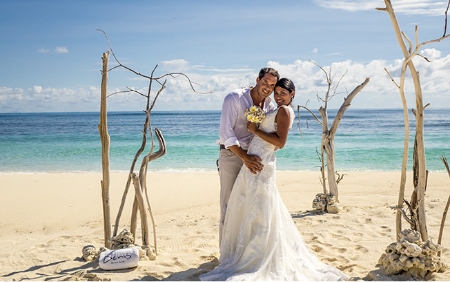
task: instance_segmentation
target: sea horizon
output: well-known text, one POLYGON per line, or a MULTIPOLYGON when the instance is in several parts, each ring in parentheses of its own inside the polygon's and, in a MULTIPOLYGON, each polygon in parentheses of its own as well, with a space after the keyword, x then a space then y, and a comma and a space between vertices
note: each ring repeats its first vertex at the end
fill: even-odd
MULTIPOLYGON (((101 172, 101 144, 98 130, 99 112, 27 112, 25 113, 0 113, 0 173, 53 173, 76 172, 101 172)), ((341 121, 334 140, 335 150, 335 167, 338 172, 355 171, 401 171, 404 134, 403 109, 364 109, 348 108, 341 121)), ((151 111, 152 128, 159 128, 163 133, 167 146, 167 154, 149 163, 148 171, 169 171, 179 172, 202 171, 217 171, 216 162, 219 150, 217 143, 220 118, 220 110, 178 111, 151 111)), ((320 163, 317 153, 321 140, 321 125, 315 121, 307 111, 301 109, 301 121, 299 129, 297 116, 290 133, 286 146, 277 152, 277 170, 286 171, 319 171, 320 163)), ((108 111, 108 129, 111 141, 110 156, 110 172, 129 172, 132 161, 142 141, 142 132, 145 115, 144 111, 108 111)), ((425 112, 425 146, 428 171, 446 172, 440 156, 450 157, 450 108, 431 109, 427 108, 425 112)), ((408 171, 412 171, 412 145, 414 141, 415 125, 414 117, 410 111, 409 115, 410 127, 408 171)), ((329 123, 333 121, 337 109, 328 109, 329 123)), ((135 167, 137 171, 141 160, 140 157, 135 167)), ((156 151, 158 145, 155 139, 156 151)), ((148 147, 141 156, 148 151, 148 147)))
MULTIPOLYGON (((18 111, 4 112, 0 112, 0 114, 30 114, 61 113, 100 113, 100 109, 99 111, 18 111)), ((173 110, 169 109, 165 110, 157 110, 153 109, 150 113, 163 112, 200 112, 221 111, 221 109, 195 109, 173 110)), ((360 107, 350 107, 345 111, 354 110, 399 110, 403 111, 403 108, 399 107, 394 107, 392 108, 388 107, 382 108, 360 107)), ((129 113, 144 112, 144 110, 108 110, 108 113, 119 113, 117 112, 129 113)), ((447 107, 434 107, 433 110, 450 110, 450 107, 446 106, 447 107)), ((328 111, 335 111, 339 110, 339 108, 328 108, 328 111)), ((314 112, 318 113, 318 109, 310 109, 314 112)), ((296 107, 299 105, 293 105, 294 110, 297 111, 296 107)), ((425 111, 425 115, 429 109, 428 107, 425 111)), ((408 108, 409 111, 416 108, 408 108)))

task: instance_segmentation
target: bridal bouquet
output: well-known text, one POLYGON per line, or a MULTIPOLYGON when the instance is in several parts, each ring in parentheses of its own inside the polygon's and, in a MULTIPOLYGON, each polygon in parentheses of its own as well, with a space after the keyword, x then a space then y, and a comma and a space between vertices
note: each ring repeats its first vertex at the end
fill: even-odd
POLYGON ((255 123, 260 123, 264 120, 265 116, 265 115, 264 111, 258 106, 254 105, 248 109, 246 110, 245 115, 248 121, 255 123))

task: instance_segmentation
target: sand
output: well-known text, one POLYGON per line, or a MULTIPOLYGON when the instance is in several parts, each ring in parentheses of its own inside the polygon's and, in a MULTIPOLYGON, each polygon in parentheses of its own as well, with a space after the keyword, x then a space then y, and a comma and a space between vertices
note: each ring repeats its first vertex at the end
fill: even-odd
MULTIPOLYGON (((87 262, 82 259, 82 247, 91 244, 98 248, 104 245, 102 203, 100 181, 102 177, 100 173, 0 174, 0 280, 198 280, 199 275, 215 267, 217 263, 212 256, 218 252, 219 186, 218 172, 149 172, 148 178, 151 207, 155 218, 158 253, 156 260, 140 261, 138 267, 124 270, 105 271, 99 268, 98 262, 87 262)), ((337 214, 321 214, 312 212, 311 204, 316 194, 322 192, 318 172, 294 171, 278 171, 277 184, 282 197, 304 239, 311 250, 321 261, 339 268, 354 280, 403 280, 412 278, 403 275, 386 277, 377 265, 378 259, 390 243, 395 241, 395 211, 389 207, 397 203, 400 178, 400 172, 345 172, 345 176, 339 185, 341 212, 337 214)), ((429 236, 437 243, 441 220, 450 192, 450 179, 446 173, 430 172, 426 197, 426 211, 429 236)), ((111 222, 115 221, 127 178, 126 173, 112 173, 110 190, 111 222)), ((129 228, 131 209, 131 199, 135 194, 130 192, 118 230, 129 228)), ((443 248, 442 257, 449 262, 450 231, 446 222, 442 244, 443 248)), ((434 280, 450 280, 450 271, 433 274, 426 278, 434 280)), ((408 200, 412 190, 412 176, 409 172, 406 193, 408 200)), ((142 242, 138 234, 137 243, 142 242)), ((404 228, 410 227, 403 221, 404 228)), ((153 232, 150 238, 153 243, 153 232)))

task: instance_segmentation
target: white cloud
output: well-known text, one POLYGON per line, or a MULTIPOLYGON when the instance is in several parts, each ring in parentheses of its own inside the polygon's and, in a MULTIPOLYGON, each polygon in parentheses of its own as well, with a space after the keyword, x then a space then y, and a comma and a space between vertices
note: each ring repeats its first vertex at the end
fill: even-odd
MULTIPOLYGON (((68 53, 69 52, 67 48, 65 47, 56 47, 54 50, 55 53, 60 54, 68 53)), ((36 51, 39 53, 50 53, 50 50, 45 48, 41 48, 36 51)))
MULTIPOLYGON (((358 62, 350 60, 336 62, 331 65, 320 66, 333 77, 333 81, 337 82, 341 79, 337 93, 330 103, 328 108, 337 108, 341 106, 344 97, 368 77, 370 81, 358 96, 353 100, 352 107, 357 108, 401 108, 402 105, 398 90, 384 70, 386 68, 398 84, 403 59, 398 59, 393 61, 375 60, 367 62, 358 62)), ((197 92, 212 92, 206 94, 194 93, 188 80, 183 76, 168 79, 165 89, 159 97, 156 103, 155 110, 219 110, 225 95, 234 89, 255 84, 256 79, 259 69, 241 69, 237 68, 235 72, 229 71, 204 73, 203 69, 209 69, 206 65, 201 70, 194 68, 189 68, 185 73, 191 80, 197 92)), ((59 111, 98 111, 99 107, 100 93, 99 86, 93 86, 75 89, 34 86, 30 88, 12 88, 0 86, 0 112, 59 111)), ((445 55, 439 50, 432 48, 423 50, 421 54, 432 60, 429 62, 418 56, 414 58, 414 63, 420 74, 424 103, 431 103, 431 107, 448 107, 450 100, 448 92, 450 85, 448 78, 450 71, 450 54, 445 55)), ((313 109, 318 109, 321 103, 317 101, 317 95, 323 96, 327 89, 327 84, 325 74, 320 68, 310 61, 297 60, 291 63, 285 64, 273 61, 267 62, 267 66, 275 67, 282 77, 287 77, 293 80, 296 86, 296 97, 294 103, 304 105, 309 101, 308 105, 313 109)), ((134 93, 112 95, 108 100, 108 110, 113 111, 121 110, 132 111, 142 110, 145 106, 145 98, 134 93)), ((414 90, 410 75, 407 75, 405 90, 410 108, 414 107, 414 90)), ((142 86, 139 81, 133 81, 130 87, 142 93, 147 93, 147 85, 142 86)), ((123 90, 110 85, 108 89, 109 93, 123 90)), ((180 64, 189 65, 187 61, 177 60, 180 64)), ((159 90, 155 83, 152 94, 159 90)))
POLYGON ((316 52, 317 54, 319 50, 318 49, 318 48, 314 48, 312 51, 312 53, 316 54, 316 52))
POLYGON ((431 49, 427 49, 420 51, 420 54, 430 60, 432 60, 437 59, 441 57, 441 51, 437 50, 433 48, 431 49))
POLYGON ((189 65, 187 61, 183 59, 176 59, 178 60, 173 60, 165 61, 161 62, 160 65, 163 71, 164 70, 170 72, 184 72, 188 70, 189 69, 189 65))
POLYGON ((247 72, 252 70, 251 68, 245 67, 222 69, 209 66, 201 65, 190 65, 186 60, 182 59, 178 59, 176 60, 164 61, 159 64, 162 70, 169 72, 181 72, 185 73, 189 71, 197 71, 213 73, 226 73, 247 72))
MULTIPOLYGON (((448 1, 420 0, 393 0, 391 2, 394 9, 396 13, 411 14, 419 14, 435 16, 440 15, 441 17, 444 13, 448 4, 448 1)), ((384 1, 380 0, 313 0, 316 4, 322 7, 326 8, 346 10, 351 12, 369 10, 373 10, 377 8, 386 8, 384 1)))
POLYGON ((316 4, 324 8, 338 9, 350 11, 355 12, 355 11, 368 10, 372 10, 378 7, 383 7, 384 4, 383 1, 379 0, 374 1, 370 0, 313 0, 316 4))
POLYGON ((48 53, 51 51, 49 49, 41 48, 36 51, 39 53, 48 53))
POLYGON ((42 91, 42 87, 40 86, 34 86, 33 89, 35 93, 41 93, 42 91))
POLYGON ((56 52, 54 53, 62 54, 67 53, 69 52, 67 48, 65 47, 56 47, 54 51, 56 52))
POLYGON ((32 88, 12 88, 0 87, 0 100, 4 100, 4 103, 0 103, 0 112, 27 112, 68 111, 97 111, 99 106, 100 89, 90 87, 77 89, 59 88, 43 88, 40 86, 35 86, 32 88))
POLYGON ((332 53, 325 55, 328 56, 335 56, 343 54, 339 52, 334 52, 336 53, 332 53))
POLYGON ((224 69, 217 68, 209 66, 199 65, 195 65, 191 67, 193 68, 192 69, 198 70, 204 72, 209 72, 214 73, 212 72, 219 73, 230 73, 245 72, 252 71, 252 69, 247 67, 232 68, 224 69))

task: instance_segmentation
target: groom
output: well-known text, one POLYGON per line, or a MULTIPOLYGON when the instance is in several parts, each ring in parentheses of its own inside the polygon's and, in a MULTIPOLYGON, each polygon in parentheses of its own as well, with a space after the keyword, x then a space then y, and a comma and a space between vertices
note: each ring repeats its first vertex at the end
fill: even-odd
POLYGON ((259 157, 255 155, 247 155, 247 148, 253 136, 253 134, 247 130, 247 120, 245 116, 245 111, 253 105, 259 106, 266 112, 275 108, 269 97, 273 91, 276 84, 279 79, 279 74, 275 69, 266 67, 261 69, 258 76, 254 87, 246 87, 235 90, 226 95, 222 107, 219 134, 219 138, 220 150, 218 162, 219 173, 221 189, 220 194, 220 216, 219 239, 219 244, 221 243, 223 226, 229 197, 235 181, 240 170, 243 164, 254 174, 260 172, 263 166, 259 157))

